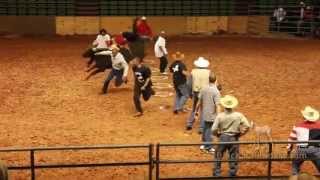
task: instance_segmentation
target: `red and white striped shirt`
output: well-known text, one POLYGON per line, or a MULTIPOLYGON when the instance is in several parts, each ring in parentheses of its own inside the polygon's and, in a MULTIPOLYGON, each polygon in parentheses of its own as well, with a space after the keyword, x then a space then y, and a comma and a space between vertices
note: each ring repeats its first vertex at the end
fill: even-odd
MULTIPOLYGON (((320 121, 312 122, 308 121, 304 121, 297 124, 293 128, 289 136, 288 141, 303 141, 316 140, 320 140, 320 121)), ((299 146, 304 147, 309 145, 306 143, 301 143, 296 145, 299 146)), ((288 149, 291 148, 292 148, 292 144, 289 144, 287 147, 288 149)))

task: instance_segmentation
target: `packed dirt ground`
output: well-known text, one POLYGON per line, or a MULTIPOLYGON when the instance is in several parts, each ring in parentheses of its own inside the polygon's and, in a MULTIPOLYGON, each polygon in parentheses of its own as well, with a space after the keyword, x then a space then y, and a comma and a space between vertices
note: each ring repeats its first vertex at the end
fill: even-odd
MULTIPOLYGON (((94 37, 82 37, 32 37, 0 38, 0 45, 0 143, 1 147, 43 147, 113 144, 183 143, 200 143, 200 137, 197 133, 198 121, 196 123, 192 134, 184 132, 188 113, 176 115, 172 113, 173 96, 167 97, 154 97, 143 105, 145 116, 137 118, 133 117, 134 112, 133 97, 133 77, 130 71, 129 83, 119 88, 115 88, 112 83, 107 95, 98 95, 107 72, 96 75, 88 81, 84 81, 85 75, 85 60, 80 56, 94 37)), ((295 40, 234 37, 189 37, 187 38, 168 38, 168 49, 171 54, 178 50, 185 53, 187 66, 190 71, 193 67, 193 62, 199 55, 210 59, 211 66, 223 88, 222 94, 234 94, 239 100, 240 104, 237 109, 259 125, 267 125, 273 128, 273 140, 286 140, 294 124, 302 119, 299 111, 308 104, 320 110, 320 78, 319 73, 320 61, 319 40, 295 40)), ((36 163, 43 164, 82 162, 104 162, 146 160, 148 155, 142 150, 100 150, 96 151, 77 151, 36 153, 36 163)), ((147 179, 147 167, 118 167, 113 168, 48 169, 36 171, 37 179, 129 179, 135 180, 147 179)), ((160 168, 161 176, 210 176, 212 172, 212 163, 205 164, 187 164, 165 165, 160 168)), ((200 152, 198 145, 190 148, 169 148, 161 152, 163 159, 172 159, 211 160, 213 156, 200 152)), ((262 175, 266 173, 266 163, 240 163, 239 175, 262 175)), ((0 158, 12 165, 28 165, 29 161, 28 153, 1 153, 0 158)), ((273 173, 277 175, 290 175, 290 162, 273 163, 273 173)), ((10 171, 10 178, 15 179, 29 179, 30 171, 10 171)), ((148 50, 147 62, 155 62, 155 68, 159 62, 153 55, 152 46, 148 50)), ((256 140, 252 130, 240 140, 256 140)), ((242 153, 255 153, 251 147, 242 146, 242 153)), ((315 172, 310 162, 302 168, 310 172, 315 172)), ((285 144, 276 148, 279 153, 285 153, 285 144)), ((227 172, 227 164, 224 168, 224 176, 227 172)), ((191 106, 190 99, 187 106, 191 106)))

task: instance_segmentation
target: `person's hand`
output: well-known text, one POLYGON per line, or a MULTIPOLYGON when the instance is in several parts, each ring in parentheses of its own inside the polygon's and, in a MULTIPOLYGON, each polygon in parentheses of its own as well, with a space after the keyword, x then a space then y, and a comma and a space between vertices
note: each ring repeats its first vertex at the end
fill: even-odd
POLYGON ((143 91, 146 89, 145 86, 142 86, 141 89, 143 91))
POLYGON ((122 79, 124 83, 127 83, 128 79, 127 81, 127 76, 123 76, 122 79))

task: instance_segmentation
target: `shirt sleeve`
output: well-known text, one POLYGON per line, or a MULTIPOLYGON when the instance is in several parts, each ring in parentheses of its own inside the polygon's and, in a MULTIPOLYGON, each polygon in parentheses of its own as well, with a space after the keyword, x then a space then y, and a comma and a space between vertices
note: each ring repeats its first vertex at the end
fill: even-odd
POLYGON ((124 69, 123 76, 127 76, 129 67, 127 63, 123 57, 121 62, 124 69))
POLYGON ((242 114, 240 114, 240 125, 242 125, 243 126, 242 133, 243 134, 247 132, 249 130, 250 126, 250 125, 246 117, 242 114))
POLYGON ((219 105, 220 103, 220 99, 221 95, 218 89, 216 89, 216 92, 214 98, 215 105, 219 105))
POLYGON ((219 114, 218 114, 215 119, 213 124, 211 130, 213 134, 213 135, 217 135, 219 131, 219 121, 220 117, 219 114))
POLYGON ((98 34, 96 38, 93 42, 92 45, 94 46, 98 45, 98 42, 99 36, 98 34))

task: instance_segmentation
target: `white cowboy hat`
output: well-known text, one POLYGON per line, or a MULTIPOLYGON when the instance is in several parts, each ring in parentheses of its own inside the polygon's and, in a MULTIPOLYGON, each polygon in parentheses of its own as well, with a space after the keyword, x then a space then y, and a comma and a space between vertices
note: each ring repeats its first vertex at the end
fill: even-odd
POLYGON ((318 120, 319 120, 320 114, 319 116, 319 111, 316 110, 309 106, 306 106, 304 110, 301 110, 301 112, 306 121, 309 121, 314 122, 318 120))
POLYGON ((236 107, 237 107, 238 103, 238 102, 237 98, 231 95, 226 95, 220 99, 220 102, 223 107, 227 108, 232 109, 236 107))
POLYGON ((194 60, 194 64, 196 67, 203 68, 207 68, 209 65, 210 64, 209 61, 202 57, 199 57, 195 62, 194 60))
POLYGON ((178 51, 176 52, 173 54, 172 53, 172 58, 175 60, 183 60, 185 56, 184 54, 178 51))
POLYGON ((147 19, 146 16, 142 16, 141 19, 142 20, 146 20, 147 19))

